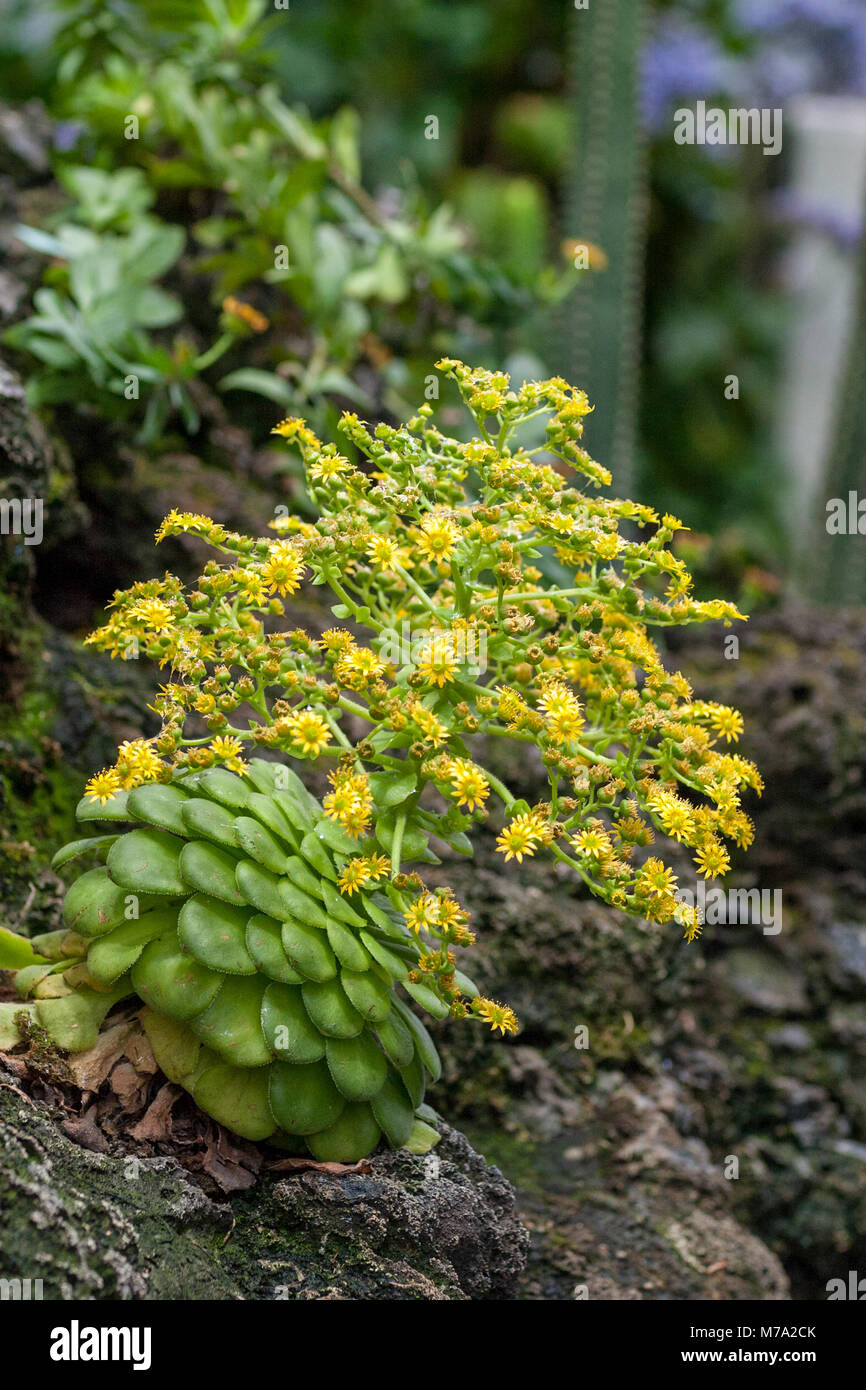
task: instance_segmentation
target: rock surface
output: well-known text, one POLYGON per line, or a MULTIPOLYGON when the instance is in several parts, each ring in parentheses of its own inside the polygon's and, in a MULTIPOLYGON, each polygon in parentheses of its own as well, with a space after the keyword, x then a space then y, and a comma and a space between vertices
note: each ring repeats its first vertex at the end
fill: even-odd
POLYGON ((488 1166, 460 1134, 441 1123, 442 1142, 424 1157, 402 1152, 373 1157, 368 1171, 336 1174, 313 1171, 261 1177, 255 1186, 220 1202, 209 1197, 175 1159, 94 1152, 66 1138, 55 1115, 21 1091, 16 1073, 0 1069, 0 1180, 4 1217, 0 1234, 0 1277, 42 1280, 45 1299, 320 1299, 457 1300, 511 1297, 524 1266, 528 1237, 515 1214, 513 1189, 497 1169, 488 1166))

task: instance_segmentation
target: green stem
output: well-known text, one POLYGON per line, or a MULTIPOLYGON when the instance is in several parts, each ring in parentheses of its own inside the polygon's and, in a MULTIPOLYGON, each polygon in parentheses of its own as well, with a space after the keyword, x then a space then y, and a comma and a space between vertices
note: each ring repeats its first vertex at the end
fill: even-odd
POLYGON ((406 812, 402 812, 397 817, 392 839, 391 852, 392 878, 396 877, 400 870, 403 837, 406 824, 406 812))

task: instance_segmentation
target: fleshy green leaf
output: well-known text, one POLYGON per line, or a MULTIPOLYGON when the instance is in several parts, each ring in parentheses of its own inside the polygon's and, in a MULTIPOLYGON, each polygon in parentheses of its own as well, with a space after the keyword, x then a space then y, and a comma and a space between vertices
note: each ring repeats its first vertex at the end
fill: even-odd
POLYGON ((301 988, 304 1005, 312 1021, 320 1032, 329 1037, 348 1038, 360 1033, 364 1025, 362 1016, 352 1005, 339 980, 335 978, 324 982, 306 982, 301 988))
POLYGON ((195 797, 188 800, 181 809, 181 816, 185 827, 184 834, 211 841, 221 846, 236 849, 235 814, 219 804, 204 797, 195 797))
POLYGON ((423 1120, 416 1120, 409 1136, 404 1146, 409 1152, 420 1155, 426 1154, 440 1142, 442 1136, 423 1120))
POLYGON ((376 1147, 381 1136, 380 1130, 369 1104, 347 1104, 339 1118, 329 1127, 310 1136, 307 1141, 311 1152, 320 1161, 356 1162, 370 1154, 376 1147))
POLYGON ((157 1012, 181 1021, 188 1020, 199 1014, 209 1005, 225 982, 226 977, 202 965, 183 951, 176 933, 156 940, 146 946, 140 958, 132 968, 132 984, 143 1000, 157 1012))
POLYGON ((266 988, 262 1002, 261 1021, 264 1034, 271 1048, 283 1060, 302 1065, 317 1061, 324 1056, 325 1041, 307 1014, 299 989, 274 983, 266 988))
POLYGON ((57 851, 51 861, 51 869, 58 870, 77 858, 89 853, 98 853, 109 848, 118 836, 109 834, 75 840, 70 842, 57 851))
POLYGON ((341 981, 348 998, 367 1023, 379 1025, 385 1022, 391 1011, 392 996, 385 984, 371 971, 359 974, 350 969, 344 968, 341 973, 341 981))
POLYGON ((412 1132, 415 1122, 412 1104, 403 1086, 389 1074, 378 1093, 370 1100, 371 1110, 379 1126, 393 1147, 398 1148, 406 1144, 412 1132))
POLYGON ((301 1066, 285 1062, 277 1062, 270 1068, 269 1097, 272 1112, 278 1124, 290 1134, 311 1135, 324 1129, 335 1122, 345 1107, 345 1101, 334 1084, 324 1060, 301 1066))
POLYGON ((188 798, 188 793, 178 786, 151 783, 137 787, 130 793, 127 804, 127 810, 137 819, 184 838, 190 833, 182 816, 182 809, 188 798))
POLYGON ((175 929, 177 924, 177 912, 175 908, 161 908, 147 913, 139 919, 125 922, 91 944, 87 956, 87 969, 93 980, 102 985, 110 985, 134 965, 148 943, 175 929))
POLYGON ((273 1056, 263 1036, 261 1021, 262 1000, 267 983, 258 975, 250 977, 228 977, 211 1004, 199 1015, 192 1020, 190 1026, 198 1037, 222 1058, 239 1066, 253 1068, 266 1065, 273 1056))
POLYGON ((179 857, 179 871, 188 887, 232 905, 241 906, 246 902, 244 894, 239 890, 236 879, 238 863, 237 856, 209 842, 196 840, 187 842, 179 857))
POLYGON ((165 830, 149 829, 135 829, 121 836, 110 849, 107 861, 108 872, 114 882, 131 892, 162 895, 185 896, 189 891, 179 869, 179 859, 184 842, 165 830))
POLYGON ((305 977, 293 968, 287 959, 282 940, 282 924, 263 914, 257 914, 249 918, 246 928, 246 946, 259 970, 271 980, 287 984, 300 984, 305 977))
POLYGON ((337 972, 335 957, 324 933, 305 922, 290 920, 283 922, 281 935, 284 949, 290 965, 307 979, 316 982, 325 982, 333 979, 337 972))
POLYGON ((385 1056, 370 1033, 365 1030, 355 1037, 347 1038, 328 1037, 326 1041, 326 1060, 333 1080, 341 1094, 349 1101, 358 1102, 372 1099, 378 1092, 386 1080, 388 1066, 385 1056))
POLYGON ((217 1062, 204 1070, 195 1083, 192 1093, 198 1105, 221 1124, 238 1135, 253 1142, 262 1142, 275 1132, 276 1124, 268 1101, 269 1083, 268 1069, 232 1065, 225 1062, 217 1062))
POLYGON ((0 926, 0 969, 17 970, 25 966, 47 964, 49 958, 38 954, 29 939, 0 926))
POLYGON ((235 822, 235 829, 237 844, 246 854, 270 871, 279 875, 285 871, 287 856, 285 848, 276 837, 257 819, 247 816, 239 816, 235 822))
POLYGON ((256 965, 247 948, 246 933, 249 911, 246 906, 237 907, 204 895, 196 895, 183 906, 178 919, 178 937, 183 947, 200 962, 214 970, 235 975, 255 975, 256 965))

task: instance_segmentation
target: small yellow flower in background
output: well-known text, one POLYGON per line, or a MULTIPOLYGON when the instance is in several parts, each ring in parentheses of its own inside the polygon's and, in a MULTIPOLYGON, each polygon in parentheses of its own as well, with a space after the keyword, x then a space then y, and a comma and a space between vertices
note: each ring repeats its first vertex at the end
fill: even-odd
POLYGON ((416 935, 423 929, 437 925, 439 921, 439 907, 438 900, 431 894, 427 893, 418 897, 404 913, 405 920, 408 928, 416 935))
POLYGON ((561 681, 553 680, 545 684, 542 694, 539 699, 539 705, 545 716, 545 727, 552 742, 561 745, 567 744, 577 737, 584 723, 581 703, 570 689, 561 681))
POLYGON ((214 738, 209 746, 212 753, 231 770, 240 773, 244 770, 245 765, 241 756, 243 749, 241 741, 232 736, 219 736, 214 738))
POLYGON ((647 859, 638 872, 636 879, 636 889, 652 898, 660 898, 674 893, 677 887, 677 880, 672 870, 666 867, 660 859, 653 857, 647 859))
POLYGON ((622 548, 622 541, 616 532, 609 532, 600 536, 597 540, 594 547, 596 555, 602 560, 613 560, 622 548))
POLYGON ((268 330, 269 321, 264 315, 248 304, 229 295, 222 302, 221 307, 224 313, 238 320, 254 332, 260 334, 268 330))
POLYGON ((325 720, 318 714, 311 710, 300 710, 286 716, 284 723, 291 742, 305 757, 317 757, 332 740, 332 733, 325 720))
POLYGON ((474 1014, 490 1025, 493 1031, 499 1030, 502 1035, 516 1033, 518 1025, 516 1015, 509 1007, 483 997, 479 996, 471 1001, 471 1008, 474 1014))
POLYGON ((351 633, 345 629, 334 628, 326 630, 319 639, 319 645, 322 651, 333 653, 348 650, 354 647, 355 643, 351 633))
POLYGON ((201 514, 189 513, 182 513, 173 508, 164 519, 155 533, 157 544, 169 536, 185 533, 191 533, 205 535, 213 540, 223 533, 223 528, 216 523, 211 518, 201 514))
POLYGON ((116 768, 104 769, 94 776, 86 783, 85 795, 92 800, 97 800, 104 804, 113 798, 121 789, 121 782, 119 774, 116 768))
POLYGON ((697 905, 693 906, 678 900, 674 913, 674 917, 678 924, 684 927, 684 939, 690 942, 696 939, 701 933, 703 918, 701 910, 697 905))
POLYGON ((162 762, 147 739, 122 742, 118 750, 117 769, 123 788, 128 790, 144 782, 155 780, 162 769, 162 762))
POLYGON ((345 651, 334 666, 334 676, 341 684, 351 689, 361 689, 381 676, 386 668, 385 662, 368 648, 353 646, 345 651))
POLYGON ((470 812, 484 805, 490 790, 489 783, 482 770, 470 761, 461 759, 452 759, 448 769, 448 775, 458 805, 467 807, 470 812))
POLYGON ((236 569, 233 576, 240 592, 247 604, 253 607, 264 607, 268 600, 268 593, 262 573, 252 568, 236 569))
POLYGON ((434 747, 438 747, 447 735, 447 730, 435 714, 416 699, 407 703, 406 713, 419 730, 424 734, 425 740, 431 743, 434 747))
POLYGON ((657 815, 666 834, 679 841, 691 841, 695 833, 694 809, 685 801, 674 793, 661 791, 656 793, 651 802, 651 808, 657 815))
POLYGON ((314 450, 321 448, 321 444, 314 432, 308 427, 305 420, 299 417, 287 417, 272 428, 271 433, 276 434, 287 440, 297 440, 302 449, 314 450))

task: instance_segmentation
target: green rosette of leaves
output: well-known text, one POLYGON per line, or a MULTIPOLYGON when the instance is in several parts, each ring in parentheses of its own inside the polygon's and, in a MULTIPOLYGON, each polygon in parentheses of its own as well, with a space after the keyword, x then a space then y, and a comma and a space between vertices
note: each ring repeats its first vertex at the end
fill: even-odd
POLYGON ((336 889, 340 869, 360 846, 329 819, 295 774, 282 764, 253 758, 241 776, 222 768, 188 774, 166 784, 148 782, 101 805, 85 798, 78 807, 79 820, 113 822, 112 832, 73 842, 54 856, 56 869, 80 857, 98 861, 68 888, 63 907, 64 928, 30 940, 0 931, 0 967, 12 970, 21 1002, 0 1003, 0 1048, 8 1048, 27 1035, 23 1014, 45 1029, 54 1043, 72 1053, 90 1049, 109 1010, 126 998, 143 1002, 142 1022, 159 1066, 169 1079, 186 1089, 203 1111, 249 1141, 268 1140, 325 1161, 356 1162, 384 1143, 423 1152, 438 1136, 419 1114, 428 1080, 438 1080, 441 1065, 430 1033, 399 991, 441 1018, 448 1010, 431 991, 407 978, 417 955, 410 935, 384 894, 358 892, 350 901, 336 889))

